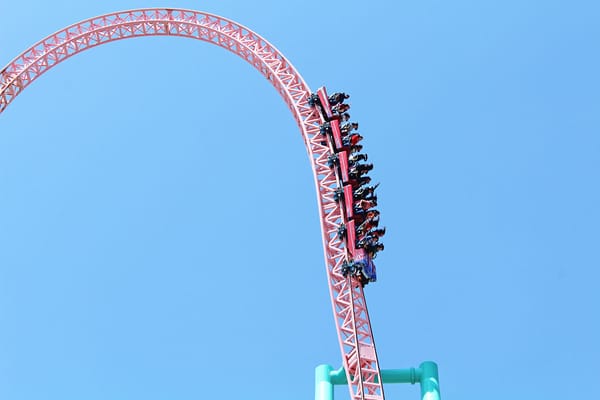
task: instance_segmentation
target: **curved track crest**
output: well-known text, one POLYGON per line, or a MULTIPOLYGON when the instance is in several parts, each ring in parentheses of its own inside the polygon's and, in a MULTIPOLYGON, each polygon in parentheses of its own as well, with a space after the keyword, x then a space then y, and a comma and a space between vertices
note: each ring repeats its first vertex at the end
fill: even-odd
POLYGON ((338 228, 344 222, 341 207, 333 198, 338 185, 335 174, 328 164, 328 157, 332 155, 319 133, 319 116, 317 110, 307 104, 311 91, 295 68, 276 48, 263 38, 249 29, 235 22, 215 15, 193 10, 155 8, 132 10, 103 15, 71 25, 43 39, 14 59, 0 73, 0 114, 4 111, 15 98, 38 77, 69 57, 99 45, 121 39, 145 36, 181 36, 200 40, 220 46, 244 59, 269 80, 289 107, 299 127, 304 140, 313 171, 317 194, 328 282, 342 356, 352 399, 384 399, 380 371, 367 308, 362 286, 350 277, 344 277, 340 270, 345 257, 344 243, 337 237, 338 228))

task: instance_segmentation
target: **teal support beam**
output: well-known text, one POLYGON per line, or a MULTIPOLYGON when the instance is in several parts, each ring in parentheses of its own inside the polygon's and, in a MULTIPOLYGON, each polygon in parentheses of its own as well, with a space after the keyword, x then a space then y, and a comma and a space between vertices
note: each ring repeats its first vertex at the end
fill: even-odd
POLYGON ((407 383, 414 384, 420 382, 421 372, 420 368, 411 368, 407 369, 380 370, 383 383, 407 383))
MULTIPOLYGON (((411 368, 407 369, 380 370, 383 383, 409 383, 413 384, 420 382, 421 372, 421 368, 411 368)), ((330 373, 331 383, 337 385, 347 384, 347 377, 343 367, 330 373)))
MULTIPOLYGON (((436 363, 429 361, 425 361, 417 368, 381 370, 381 378, 384 384, 391 383, 408 383, 413 384, 420 383, 421 393, 421 400, 441 400, 439 385, 438 368, 436 363)), ((346 373, 343 367, 335 370, 329 365, 319 365, 315 371, 315 400, 334 400, 334 385, 342 385, 347 384, 347 380, 346 373)))
POLYGON ((338 385, 347 384, 347 379, 345 369, 342 367, 337 370, 333 371, 330 373, 331 381, 334 385, 338 385))
POLYGON ((334 389, 332 381, 330 376, 333 369, 330 365, 323 364, 318 366, 315 370, 315 400, 334 400, 334 389))
POLYGON ((421 371, 420 383, 421 389, 421 400, 441 400, 439 386, 438 368, 436 363, 429 361, 425 362, 421 363, 420 367, 421 371))

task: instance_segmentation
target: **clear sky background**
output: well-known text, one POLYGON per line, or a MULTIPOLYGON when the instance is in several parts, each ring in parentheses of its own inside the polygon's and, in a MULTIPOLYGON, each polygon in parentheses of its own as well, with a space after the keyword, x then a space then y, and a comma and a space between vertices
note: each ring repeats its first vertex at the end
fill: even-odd
MULTIPOLYGON (((260 74, 236 56, 208 43, 180 38, 141 38, 106 44, 69 59, 37 80, 0 116, 0 398, 10 400, 313 399, 315 366, 325 362, 337 368, 341 361, 326 281, 312 172, 296 124, 278 94, 260 74)), ((600 399, 600 192, 598 182, 600 175, 600 8, 595 1, 235 1, 2 1, 0 5, 0 64, 4 65, 39 39, 82 19, 124 9, 159 6, 192 8, 225 16, 257 31, 282 51, 314 90, 322 85, 351 93, 352 118, 359 123, 378 189, 386 249, 377 259, 379 281, 365 288, 381 368, 409 368, 429 359, 438 362, 444 399, 600 399)), ((418 386, 386 386, 388 399, 418 399, 418 386)), ((337 399, 349 398, 346 387, 338 387, 337 399)))

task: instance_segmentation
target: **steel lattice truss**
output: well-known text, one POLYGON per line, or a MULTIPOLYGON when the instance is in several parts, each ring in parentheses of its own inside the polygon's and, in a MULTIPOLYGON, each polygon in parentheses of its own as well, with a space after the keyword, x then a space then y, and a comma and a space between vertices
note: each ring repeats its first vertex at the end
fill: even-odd
POLYGON ((345 222, 340 204, 334 200, 334 192, 338 187, 338 178, 326 162, 331 153, 319 134, 319 116, 316 110, 307 104, 311 91, 300 75, 287 59, 271 44, 249 29, 225 18, 197 11, 178 9, 140 9, 104 15, 72 25, 40 41, 13 60, 0 73, 0 114, 28 86, 42 74, 66 59, 78 53, 104 43, 127 38, 146 36, 179 36, 197 39, 215 44, 236 54, 252 65, 269 80, 282 97, 294 115, 302 134, 313 169, 319 208, 328 282, 341 350, 352 399, 384 399, 376 351, 362 286, 354 278, 342 276, 341 266, 345 259, 344 243, 337 237, 338 228, 345 222))

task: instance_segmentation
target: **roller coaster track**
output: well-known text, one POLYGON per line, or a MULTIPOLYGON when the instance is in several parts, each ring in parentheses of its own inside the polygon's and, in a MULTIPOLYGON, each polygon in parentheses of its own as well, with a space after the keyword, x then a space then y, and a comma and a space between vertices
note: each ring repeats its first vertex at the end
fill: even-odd
POLYGON ((203 12, 181 9, 152 8, 132 10, 103 15, 71 25, 49 36, 37 43, 10 62, 0 73, 0 114, 28 86, 41 75, 68 58, 83 51, 102 44, 122 39, 146 36, 181 36, 205 41, 224 48, 244 59, 269 80, 289 107, 300 129, 313 170, 319 208, 327 277, 340 346, 351 399, 384 399, 378 360, 362 285, 354 277, 342 275, 341 268, 347 254, 343 242, 338 236, 338 229, 345 221, 341 204, 334 200, 334 192, 339 186, 335 170, 329 167, 327 161, 332 154, 319 132, 320 118, 316 108, 309 106, 307 102, 311 92, 301 76, 286 58, 272 45, 253 31, 233 21, 203 12))

